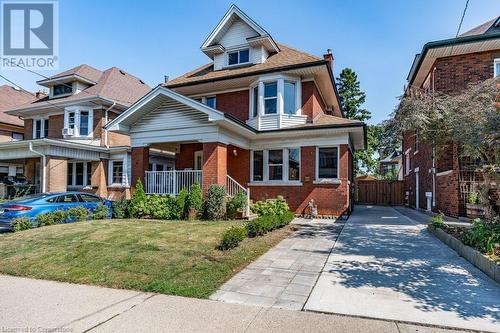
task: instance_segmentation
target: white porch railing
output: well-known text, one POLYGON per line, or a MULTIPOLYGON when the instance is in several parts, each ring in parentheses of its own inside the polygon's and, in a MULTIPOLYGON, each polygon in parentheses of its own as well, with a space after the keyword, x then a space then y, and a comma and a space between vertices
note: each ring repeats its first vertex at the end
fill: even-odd
POLYGON ((175 170, 171 171, 145 171, 145 192, 148 194, 159 194, 178 195, 180 191, 184 188, 190 189, 193 184, 198 183, 201 187, 202 183, 202 170, 175 170))
POLYGON ((233 196, 240 192, 246 193, 245 194, 247 199, 246 202, 245 215, 247 218, 250 214, 250 189, 246 188, 241 185, 234 179, 231 176, 227 175, 226 186, 226 191, 227 195, 232 197, 233 196))

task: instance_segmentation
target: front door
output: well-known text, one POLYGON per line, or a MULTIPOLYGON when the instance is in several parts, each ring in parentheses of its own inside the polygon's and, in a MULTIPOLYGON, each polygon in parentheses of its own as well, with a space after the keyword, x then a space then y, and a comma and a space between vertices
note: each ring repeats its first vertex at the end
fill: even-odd
POLYGON ((202 170, 203 166, 203 151, 199 150, 201 151, 196 151, 194 154, 194 169, 197 170, 202 170))

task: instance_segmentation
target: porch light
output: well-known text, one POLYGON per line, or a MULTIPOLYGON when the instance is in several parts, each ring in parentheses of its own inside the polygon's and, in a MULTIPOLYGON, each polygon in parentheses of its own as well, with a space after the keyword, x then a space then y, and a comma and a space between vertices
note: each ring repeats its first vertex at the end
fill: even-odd
POLYGON ((237 149, 233 149, 233 154, 236 158, 238 156, 238 152, 237 149))

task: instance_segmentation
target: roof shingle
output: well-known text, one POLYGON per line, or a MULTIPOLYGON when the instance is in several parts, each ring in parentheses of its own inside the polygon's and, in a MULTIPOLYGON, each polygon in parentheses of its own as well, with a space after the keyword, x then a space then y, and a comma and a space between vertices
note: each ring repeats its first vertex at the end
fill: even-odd
POLYGON ((9 115, 3 112, 11 109, 21 105, 36 100, 35 96, 25 91, 16 89, 8 85, 2 85, 0 88, 0 123, 4 123, 19 126, 23 126, 24 122, 18 117, 9 115))

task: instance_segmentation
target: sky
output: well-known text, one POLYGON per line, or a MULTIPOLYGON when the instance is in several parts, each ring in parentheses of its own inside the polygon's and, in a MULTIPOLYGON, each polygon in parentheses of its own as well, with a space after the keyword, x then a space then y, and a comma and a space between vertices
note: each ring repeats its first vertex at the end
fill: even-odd
MULTIPOLYGON (((200 50, 200 46, 228 9, 233 2, 272 35, 276 41, 321 57, 329 48, 333 50, 334 60, 334 75, 338 76, 343 68, 350 67, 357 73, 362 90, 366 92, 365 108, 372 112, 372 118, 367 123, 378 123, 389 116, 403 91, 407 75, 415 54, 420 52, 425 42, 455 37, 466 0, 384 0, 276 1, 272 0, 232 1, 221 0, 199 1, 186 0, 170 1, 59 0, 59 54, 60 62, 58 71, 39 71, 44 75, 49 76, 66 69, 85 63, 102 70, 115 66, 141 78, 152 87, 162 82, 165 74, 173 78, 211 61, 200 50)), ((464 32, 500 14, 500 0, 470 0, 461 31, 464 32)), ((0 72, 26 90, 36 91, 42 88, 35 83, 42 77, 20 70, 0 72)))

